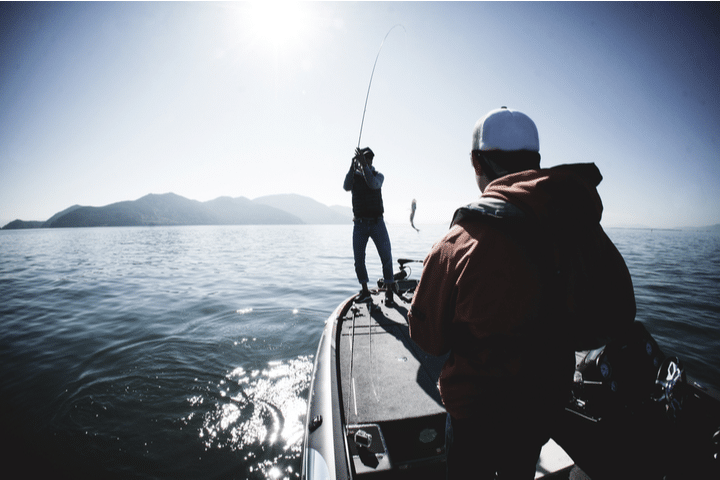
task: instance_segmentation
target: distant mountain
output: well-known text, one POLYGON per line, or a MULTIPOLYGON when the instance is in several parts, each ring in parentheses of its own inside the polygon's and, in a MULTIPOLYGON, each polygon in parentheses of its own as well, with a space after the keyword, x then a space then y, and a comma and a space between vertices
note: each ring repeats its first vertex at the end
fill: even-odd
POLYGON ((212 211, 217 219, 217 224, 297 224, 306 223, 296 216, 286 211, 261 204, 259 204, 244 197, 230 198, 232 197, 220 197, 204 204, 212 211))
POLYGON ((111 226, 184 225, 207 224, 212 222, 210 215, 200 202, 188 199, 174 194, 170 193, 162 195, 148 195, 135 201, 125 201, 112 204, 102 207, 80 207, 60 216, 53 221, 48 223, 49 228, 59 228, 111 226))
POLYGON ((347 218, 352 218, 353 216, 352 208, 338 205, 334 205, 330 207, 330 208, 334 211, 342 215, 347 218))
POLYGON ((24 221, 18 219, 10 222, 2 228, 5 229, 11 230, 20 229, 27 229, 42 228, 44 223, 45 222, 39 221, 24 221))
POLYGON ((77 209, 82 208, 84 208, 80 205, 74 205, 62 211, 57 213, 51 217, 51 218, 44 222, 42 226, 43 228, 47 228, 54 222, 59 218, 77 209))
POLYGON ((351 222, 351 215, 341 213, 309 198, 298 195, 276 195, 254 200, 250 200, 244 197, 222 197, 206 202, 191 200, 172 193, 162 195, 150 194, 134 201, 126 201, 115 203, 102 207, 90 207, 76 205, 57 213, 45 222, 29 222, 18 220, 9 223, 2 229, 35 228, 61 228, 111 226, 207 225, 274 224, 326 224, 347 223, 351 222))
POLYGON ((256 203, 267 205, 290 213, 300 218, 304 224, 341 224, 348 223, 349 216, 341 213, 310 198, 294 194, 282 194, 259 197, 253 200, 256 203))

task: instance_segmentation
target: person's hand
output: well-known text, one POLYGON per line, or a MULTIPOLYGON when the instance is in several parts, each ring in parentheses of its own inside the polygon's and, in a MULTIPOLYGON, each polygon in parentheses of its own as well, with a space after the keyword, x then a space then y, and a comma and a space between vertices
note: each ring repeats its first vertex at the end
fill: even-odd
POLYGON ((362 149, 356 148, 355 153, 356 153, 355 160, 357 160, 362 167, 363 167, 367 166, 367 162, 365 158, 365 153, 362 149))

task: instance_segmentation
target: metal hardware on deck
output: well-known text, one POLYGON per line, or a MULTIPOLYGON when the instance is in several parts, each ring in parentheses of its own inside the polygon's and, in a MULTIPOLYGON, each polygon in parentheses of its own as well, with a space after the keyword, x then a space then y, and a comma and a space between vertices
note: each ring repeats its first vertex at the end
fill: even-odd
POLYGON ((434 429, 430 428, 426 428, 420 432, 419 437, 420 442, 425 443, 429 443, 433 441, 437 436, 437 431, 434 429))
POLYGON ((364 430, 360 429, 355 433, 354 438, 355 443, 360 447, 369 448, 372 443, 372 435, 368 433, 364 430))
POLYGON ((308 428, 310 432, 311 433, 315 431, 321 425, 323 420, 321 415, 317 415, 312 419, 308 425, 308 428))

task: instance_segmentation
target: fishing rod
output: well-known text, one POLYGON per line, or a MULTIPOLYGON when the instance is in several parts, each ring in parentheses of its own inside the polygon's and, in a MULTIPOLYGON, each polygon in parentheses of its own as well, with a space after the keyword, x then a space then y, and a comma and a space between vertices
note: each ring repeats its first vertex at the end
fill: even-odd
POLYGON ((371 86, 374 74, 375 69, 380 53, 387 38, 392 31, 397 27, 402 27, 406 33, 405 27, 401 24, 396 24, 388 31, 380 45, 372 70, 367 92, 366 97, 362 118, 360 129, 360 132, 358 140, 358 144, 357 148, 360 149, 360 144, 364 122, 365 115, 371 86))

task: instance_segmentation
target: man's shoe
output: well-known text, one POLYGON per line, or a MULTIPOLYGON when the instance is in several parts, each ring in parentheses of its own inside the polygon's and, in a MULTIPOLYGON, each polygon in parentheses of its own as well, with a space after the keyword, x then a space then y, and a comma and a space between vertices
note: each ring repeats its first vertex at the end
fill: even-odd
POLYGON ((371 299, 371 295, 369 291, 365 290, 361 290, 358 294, 355 299, 355 301, 361 303, 369 301, 371 299))

